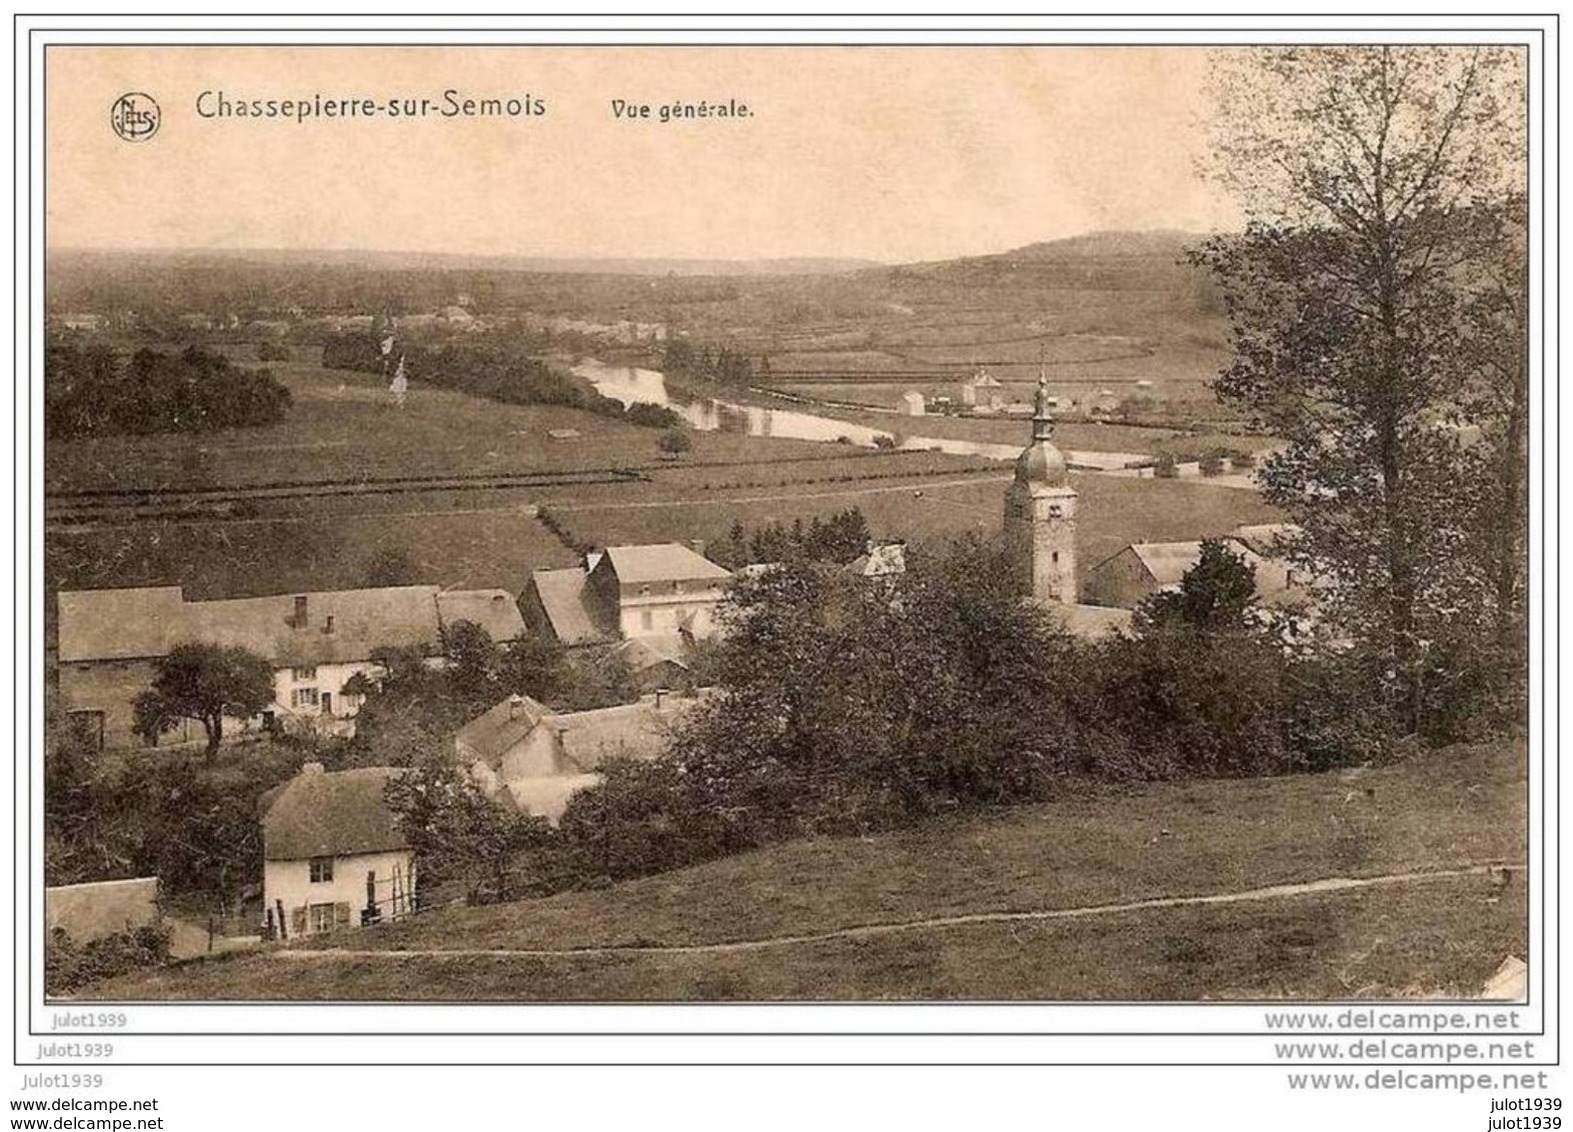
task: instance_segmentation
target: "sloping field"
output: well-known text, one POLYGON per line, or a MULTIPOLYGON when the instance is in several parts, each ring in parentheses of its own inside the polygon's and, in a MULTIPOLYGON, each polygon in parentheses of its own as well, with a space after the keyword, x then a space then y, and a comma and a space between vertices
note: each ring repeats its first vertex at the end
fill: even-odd
POLYGON ((415 920, 319 941, 342 954, 312 958, 264 953, 192 964, 100 984, 93 998, 745 999, 812 998, 1178 999, 1474 993, 1507 954, 1525 955, 1523 872, 1451 876, 1235 903, 1140 909, 1082 917, 923 926, 920 921, 976 914, 1064 909, 1236 892, 1334 877, 1378 877, 1524 860, 1524 752, 1506 743, 1434 752, 1379 769, 1267 779, 1161 784, 1130 793, 1094 793, 1051 804, 938 820, 893 835, 794 842, 608 888, 501 906, 438 910, 415 920), (915 927, 760 948, 691 952, 671 949, 916 922, 915 927), (545 956, 438 954, 479 949, 547 951, 545 956))

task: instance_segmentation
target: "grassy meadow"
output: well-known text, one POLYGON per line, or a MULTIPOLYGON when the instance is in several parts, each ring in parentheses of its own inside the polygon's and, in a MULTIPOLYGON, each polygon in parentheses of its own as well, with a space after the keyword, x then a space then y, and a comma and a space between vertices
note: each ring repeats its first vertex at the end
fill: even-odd
POLYGON ((1068 919, 920 926, 747 950, 688 953, 638 950, 817 935, 857 927, 979 914, 1077 908, 1244 891, 1335 877, 1360 878, 1524 861, 1525 769, 1523 746, 1503 743, 1430 752, 1375 769, 1278 778, 1157 784, 1125 792, 1095 791, 1049 804, 936 819, 913 829, 875 836, 797 841, 611 887, 504 905, 439 910, 414 920, 316 941, 301 946, 399 951, 616 949, 583 955, 278 958, 267 954, 203 961, 103 982, 84 997, 113 1000, 213 998, 583 1000, 654 999, 868 999, 895 998, 1196 1000, 1474 994, 1507 955, 1526 955, 1526 912, 1522 874, 1419 879, 1370 888, 1286 896, 1245 903, 1140 909, 1068 919))

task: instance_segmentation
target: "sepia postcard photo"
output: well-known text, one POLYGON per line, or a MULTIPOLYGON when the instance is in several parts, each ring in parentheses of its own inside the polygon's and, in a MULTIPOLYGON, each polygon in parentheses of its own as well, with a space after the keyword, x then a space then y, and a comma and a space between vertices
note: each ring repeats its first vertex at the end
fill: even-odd
POLYGON ((1219 1003, 1328 1000, 1522 1002, 1543 958, 1530 928, 1531 438, 1540 436, 1528 304, 1533 237, 1526 49, 1481 42, 1216 45, 55 45, 43 52, 42 620, 33 637, 44 702, 41 960, 49 1003, 1219 1003))

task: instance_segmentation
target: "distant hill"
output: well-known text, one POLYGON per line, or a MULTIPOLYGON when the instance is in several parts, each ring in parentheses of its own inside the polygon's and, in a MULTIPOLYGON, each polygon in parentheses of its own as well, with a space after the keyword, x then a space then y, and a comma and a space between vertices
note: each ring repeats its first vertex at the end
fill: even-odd
POLYGON ((108 263, 134 261, 150 264, 193 265, 218 262, 262 264, 268 266, 361 267, 382 271, 424 270, 496 271, 553 274, 588 274, 654 276, 747 276, 837 274, 883 266, 870 260, 812 257, 741 260, 684 258, 563 258, 334 249, 174 249, 131 252, 93 249, 58 249, 51 252, 51 259, 108 263))

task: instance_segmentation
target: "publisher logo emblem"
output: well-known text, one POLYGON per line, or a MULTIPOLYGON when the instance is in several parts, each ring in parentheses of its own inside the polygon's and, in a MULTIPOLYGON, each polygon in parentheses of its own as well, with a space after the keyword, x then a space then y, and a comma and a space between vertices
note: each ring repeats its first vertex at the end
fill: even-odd
POLYGON ((128 142, 143 142, 149 140, 158 130, 161 118, 159 106, 151 96, 142 93, 134 92, 122 95, 111 106, 110 123, 117 136, 128 142))

